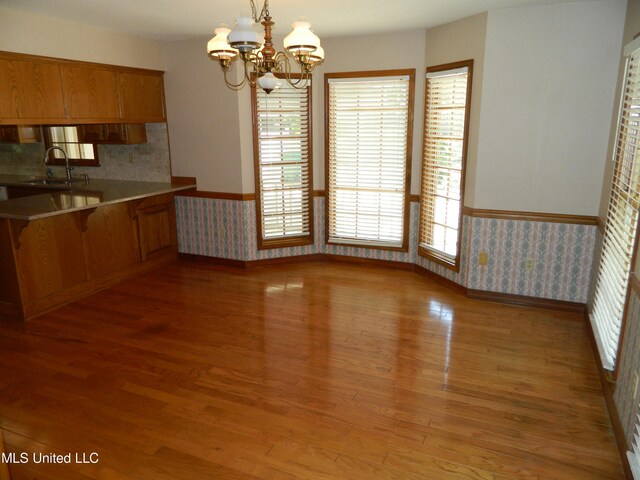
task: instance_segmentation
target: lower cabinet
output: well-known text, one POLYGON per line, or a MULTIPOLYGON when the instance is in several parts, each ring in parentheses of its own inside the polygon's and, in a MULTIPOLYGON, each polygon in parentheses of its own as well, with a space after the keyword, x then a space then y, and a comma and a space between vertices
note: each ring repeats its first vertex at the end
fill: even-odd
POLYGON ((173 193, 102 206, 30 221, 0 219, 0 315, 27 319, 87 295, 112 284, 177 259, 177 242, 173 193))

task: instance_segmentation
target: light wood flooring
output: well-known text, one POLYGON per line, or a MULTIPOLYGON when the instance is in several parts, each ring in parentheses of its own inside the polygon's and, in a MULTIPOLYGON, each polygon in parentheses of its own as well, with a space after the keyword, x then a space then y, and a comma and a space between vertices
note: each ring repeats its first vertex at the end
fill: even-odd
POLYGON ((0 321, 0 425, 8 452, 84 455, 98 453, 96 464, 11 464, 13 480, 238 479, 376 480, 473 479, 622 479, 623 475, 582 315, 511 306, 469 299, 417 273, 377 266, 315 261, 258 267, 246 270, 177 262, 24 323, 0 321))

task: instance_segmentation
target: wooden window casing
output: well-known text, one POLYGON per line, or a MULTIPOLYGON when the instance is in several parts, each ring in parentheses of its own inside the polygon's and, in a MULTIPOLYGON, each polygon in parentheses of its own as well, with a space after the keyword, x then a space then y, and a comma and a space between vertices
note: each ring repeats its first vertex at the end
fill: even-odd
MULTIPOLYGON (((78 166, 100 166, 97 145, 92 143, 83 143, 79 141, 78 134, 78 126, 73 126, 65 125, 63 126, 43 126, 45 145, 45 149, 54 146, 59 146, 66 151, 71 165, 78 166)), ((49 153, 47 161, 47 165, 61 166, 66 165, 62 153, 58 150, 54 150, 49 153)))
POLYGON ((326 242, 330 244, 400 251, 408 251, 409 203, 415 79, 415 69, 392 70, 325 74, 325 187, 327 191, 326 242))
POLYGON ((313 220, 312 167, 311 83, 301 89, 292 87, 282 80, 280 87, 267 94, 260 88, 252 88, 252 101, 254 148, 254 166, 256 198, 257 242, 259 249, 279 248, 313 244, 314 240, 313 220))
POLYGON ((418 250, 420 255, 456 271, 460 270, 460 247, 462 239, 462 209, 464 201, 464 192, 473 70, 473 59, 459 62, 429 67, 426 71, 426 84, 423 145, 423 157, 421 181, 419 235, 418 250))

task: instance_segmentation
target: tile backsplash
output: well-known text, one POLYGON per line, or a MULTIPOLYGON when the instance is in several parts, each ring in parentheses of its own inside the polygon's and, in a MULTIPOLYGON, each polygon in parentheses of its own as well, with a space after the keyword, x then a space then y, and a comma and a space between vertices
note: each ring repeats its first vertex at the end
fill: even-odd
MULTIPOLYGON (((134 145, 98 145, 98 151, 101 167, 74 167, 74 176, 85 172, 90 178, 105 179, 167 182, 171 179, 169 147, 167 125, 163 123, 148 123, 147 128, 147 143, 134 145)), ((34 144, 0 144, 0 174, 12 174, 42 176, 46 175, 47 166, 43 164, 44 142, 34 144)), ((55 176, 64 176, 64 170, 60 167, 52 166, 55 176)))

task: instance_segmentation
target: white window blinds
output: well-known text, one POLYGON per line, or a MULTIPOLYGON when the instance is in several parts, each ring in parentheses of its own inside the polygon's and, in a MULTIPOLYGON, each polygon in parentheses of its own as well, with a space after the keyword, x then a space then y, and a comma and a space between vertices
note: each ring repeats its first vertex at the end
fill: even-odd
POLYGON ((254 136, 257 145, 256 164, 256 182, 258 210, 259 243, 264 246, 266 241, 273 241, 277 247, 280 241, 302 237, 310 238, 312 221, 311 196, 310 111, 310 86, 304 89, 296 89, 281 81, 281 86, 275 89, 269 94, 258 88, 255 94, 254 136))
POLYGON ((328 242, 346 243, 395 248, 403 248, 405 240, 405 218, 407 195, 408 151, 410 144, 410 107, 413 96, 413 74, 402 75, 349 78, 328 78, 328 177, 328 242))
POLYGON ((468 124, 468 111, 470 99, 469 81, 471 62, 462 62, 470 65, 453 68, 434 67, 434 70, 428 69, 426 77, 425 122, 421 192, 419 244, 421 252, 442 261, 446 264, 455 265, 459 249, 459 235, 460 229, 464 171, 468 124))
POLYGON ((599 262, 594 299, 590 316, 603 367, 609 370, 615 370, 620 335, 625 307, 640 204, 640 158, 638 154, 638 143, 640 139, 640 48, 636 48, 627 55, 624 86, 618 128, 618 139, 615 155, 615 164, 605 228, 602 250, 599 262))
POLYGON ((640 405, 638 405, 636 413, 636 420, 631 450, 627 452, 627 456, 634 480, 640 480, 640 405))

